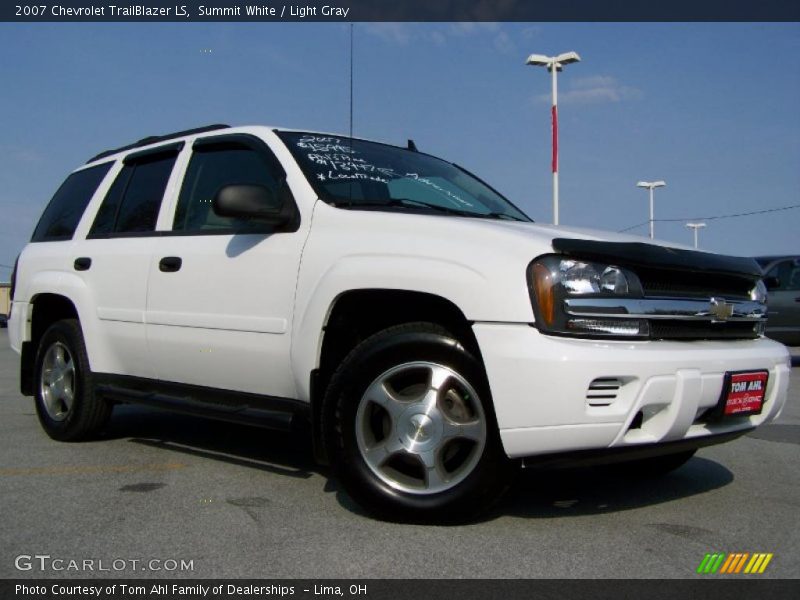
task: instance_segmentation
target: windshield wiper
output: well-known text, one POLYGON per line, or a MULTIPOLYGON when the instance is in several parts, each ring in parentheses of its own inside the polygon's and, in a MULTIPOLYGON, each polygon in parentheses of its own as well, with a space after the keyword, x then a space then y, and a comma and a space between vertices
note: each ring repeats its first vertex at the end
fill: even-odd
POLYGON ((335 202, 335 206, 346 208, 357 208, 361 207, 374 208, 380 208, 384 207, 389 208, 426 208, 449 214, 461 216, 473 216, 474 213, 416 200, 404 198, 395 198, 382 201, 369 200, 367 201, 355 201, 351 203, 346 201, 335 202))
POLYGON ((405 205, 409 204, 423 206, 451 214, 462 216, 482 218, 488 218, 505 219, 523 222, 525 220, 509 214, 500 212, 478 213, 469 211, 465 211, 457 209, 413 199, 403 198, 389 200, 394 203, 402 203, 399 205, 405 205))
POLYGON ((370 208, 425 208, 452 215, 476 218, 489 218, 505 220, 511 220, 519 222, 527 222, 523 219, 506 213, 495 212, 481 213, 467 211, 408 198, 394 198, 385 200, 360 200, 352 202, 343 201, 335 202, 334 206, 345 208, 357 208, 361 207, 370 208))
POLYGON ((463 216, 473 216, 471 212, 435 204, 413 199, 403 198, 397 198, 390 201, 393 203, 398 203, 403 206, 411 206, 409 207, 417 206, 430 208, 442 212, 463 216))
POLYGON ((519 222, 529 222, 525 220, 510 214, 505 213, 493 212, 489 212, 491 213, 478 214, 475 216, 493 218, 507 220, 511 220, 519 222))

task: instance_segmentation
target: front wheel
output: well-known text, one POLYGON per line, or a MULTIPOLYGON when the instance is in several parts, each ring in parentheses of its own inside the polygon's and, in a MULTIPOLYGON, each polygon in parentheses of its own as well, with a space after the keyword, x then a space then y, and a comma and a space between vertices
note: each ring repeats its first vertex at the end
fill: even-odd
POLYGON ((430 323, 415 323, 389 328, 367 339, 350 353, 334 375, 326 395, 326 436, 335 472, 348 494, 369 511, 387 519, 457 521, 472 518, 496 501, 508 485, 514 467, 502 450, 488 388, 480 363, 447 331, 430 323))

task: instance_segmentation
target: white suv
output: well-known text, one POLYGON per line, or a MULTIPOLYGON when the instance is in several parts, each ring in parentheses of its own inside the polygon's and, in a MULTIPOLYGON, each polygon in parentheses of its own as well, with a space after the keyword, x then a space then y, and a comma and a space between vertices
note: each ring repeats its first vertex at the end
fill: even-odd
POLYGON ((52 199, 15 267, 10 342, 21 355, 21 391, 34 396, 41 425, 54 440, 76 440, 99 433, 115 402, 135 402, 282 430, 310 422, 317 458, 330 462, 347 492, 364 507, 388 519, 468 519, 499 497, 517 466, 582 461, 630 461, 634 468, 654 473, 679 467, 701 446, 733 439, 778 416, 786 397, 791 362, 785 347, 763 337, 767 295, 755 261, 642 242, 640 238, 538 225, 488 185, 458 166, 415 150, 339 136, 257 127, 212 126, 142 141, 98 155, 70 175, 52 199))

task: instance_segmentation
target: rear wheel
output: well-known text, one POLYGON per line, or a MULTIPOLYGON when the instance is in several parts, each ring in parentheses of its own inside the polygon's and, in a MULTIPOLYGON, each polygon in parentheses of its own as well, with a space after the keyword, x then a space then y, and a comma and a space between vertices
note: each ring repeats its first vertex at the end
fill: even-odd
POLYGON ((326 397, 324 423, 334 469, 348 494, 367 510, 388 519, 456 521, 470 518, 490 506, 506 488, 514 467, 502 450, 488 390, 480 363, 447 331, 431 323, 415 323, 389 328, 369 338, 352 351, 333 376, 326 397))
POLYGON ((66 319, 55 323, 46 330, 39 345, 35 366, 35 401, 38 418, 43 428, 51 438, 62 441, 75 441, 96 435, 112 413, 110 405, 95 394, 83 337, 78 320, 66 319))

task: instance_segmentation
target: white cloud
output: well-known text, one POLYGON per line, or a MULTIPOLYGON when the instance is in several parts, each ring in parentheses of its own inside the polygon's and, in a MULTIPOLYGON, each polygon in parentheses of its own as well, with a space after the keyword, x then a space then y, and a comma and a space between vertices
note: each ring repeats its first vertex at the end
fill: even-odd
POLYGON ((4 158, 26 163, 38 163, 44 160, 43 156, 36 150, 29 148, 19 146, 5 145, 0 145, 0 152, 4 157, 4 158))
POLYGON ((377 37, 388 43, 405 46, 410 43, 420 41, 432 43, 438 46, 446 46, 449 39, 461 39, 472 36, 485 36, 490 37, 493 48, 502 53, 509 53, 515 50, 514 42, 509 34, 505 31, 500 23, 492 22, 459 22, 444 26, 414 25, 403 23, 366 23, 360 26, 367 34, 377 37))
POLYGON ((449 30, 453 35, 460 36, 470 35, 475 33, 488 32, 495 32, 500 30, 501 28, 500 24, 495 22, 460 22, 449 25, 449 30))
POLYGON ((507 32, 500 30, 495 36, 493 42, 496 49, 500 52, 505 54, 509 54, 516 48, 511 38, 507 32))
POLYGON ((543 32, 543 28, 538 25, 532 25, 523 28, 520 32, 523 39, 528 40, 533 39, 537 37, 543 32))
POLYGON ((407 45, 412 37, 412 32, 410 26, 405 23, 376 22, 372 23, 365 23, 360 26, 366 33, 380 38, 387 42, 403 45, 407 45))
POLYGON ((436 30, 430 33, 430 37, 433 42, 438 46, 442 46, 446 45, 447 41, 446 35, 440 31, 436 30))
MULTIPOLYGON (((642 91, 637 88, 620 84, 614 77, 602 75, 574 78, 568 80, 565 91, 559 90, 558 99, 559 103, 587 104, 598 103, 617 103, 625 101, 641 99, 643 95, 642 91)), ((536 95, 536 101, 548 103, 552 101, 550 92, 536 95)))

